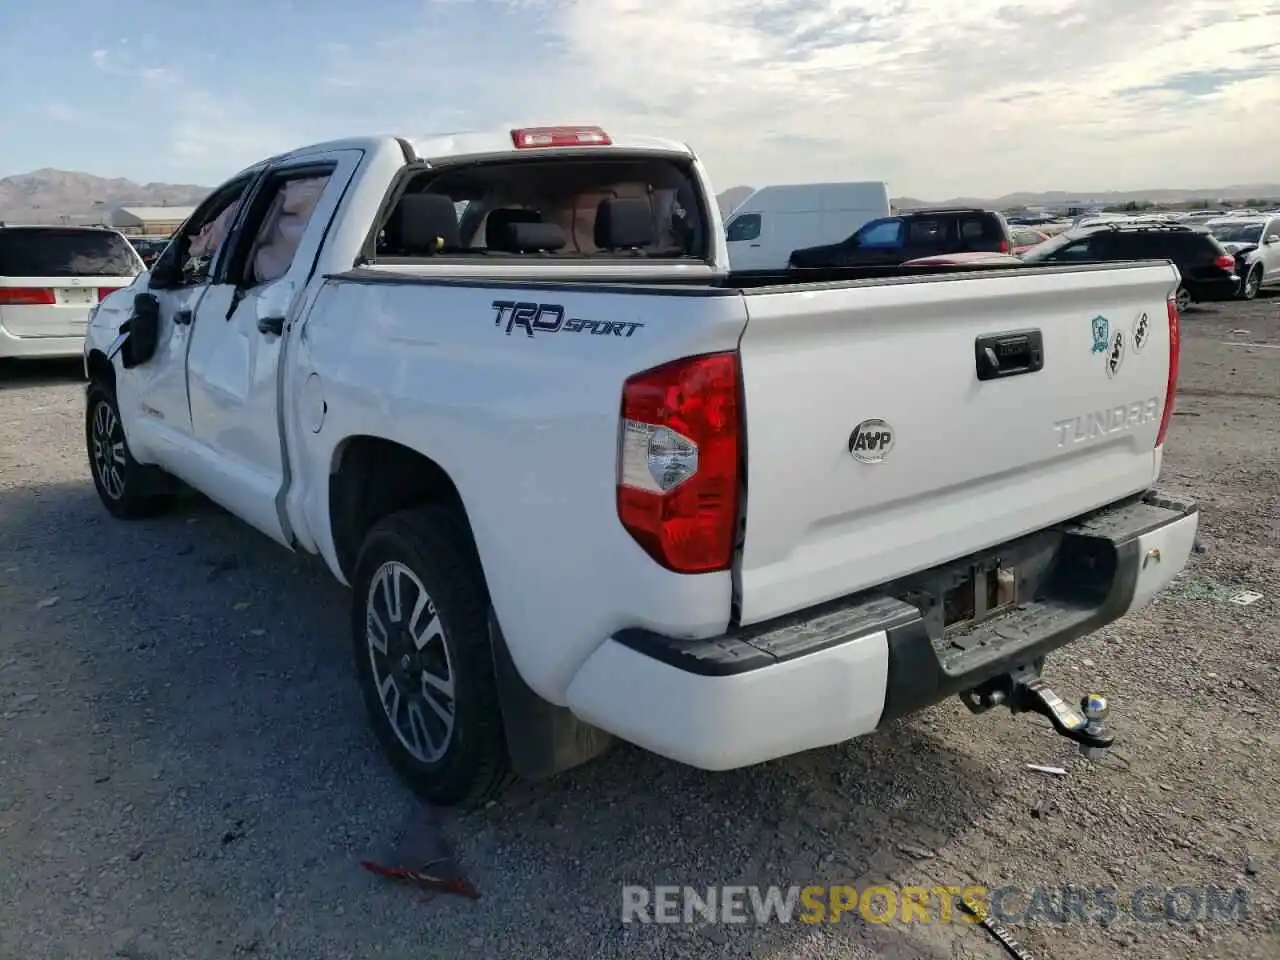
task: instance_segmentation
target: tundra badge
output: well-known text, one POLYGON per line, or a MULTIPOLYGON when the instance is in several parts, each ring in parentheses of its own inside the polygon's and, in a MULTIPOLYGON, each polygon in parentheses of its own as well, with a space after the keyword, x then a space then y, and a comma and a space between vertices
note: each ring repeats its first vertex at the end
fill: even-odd
POLYGON ((894 447, 895 435, 891 426, 883 419, 869 419, 862 422, 855 427, 849 438, 849 451, 859 461, 867 463, 876 463, 885 460, 894 447))

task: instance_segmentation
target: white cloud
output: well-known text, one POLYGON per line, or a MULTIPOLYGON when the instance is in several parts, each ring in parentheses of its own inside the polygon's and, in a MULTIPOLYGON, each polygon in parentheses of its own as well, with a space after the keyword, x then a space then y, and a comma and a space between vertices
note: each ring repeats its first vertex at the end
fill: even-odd
MULTIPOLYGON (((305 86, 234 70, 214 94, 183 81, 182 69, 152 63, 155 109, 173 115, 168 157, 201 177, 232 170, 303 141, 384 130, 414 135, 434 130, 491 127, 506 122, 600 122, 620 130, 671 136, 689 142, 706 159, 717 186, 823 179, 888 179, 892 194, 940 200, 958 195, 994 196, 1015 190, 1213 186, 1280 179, 1280 7, 1270 0, 1037 0, 502 0, 425 0, 420 21, 399 22, 380 43, 349 43, 338 36, 318 49, 305 86)), ((98 69, 146 81, 144 71, 102 49, 92 59, 98 69)))
POLYGON ((1023 5, 991 0, 666 0, 582 0, 569 6, 560 24, 591 83, 591 99, 609 122, 643 123, 686 138, 705 156, 718 184, 834 178, 884 177, 894 190, 934 199, 964 193, 993 196, 1016 189, 1192 186, 1276 179, 1280 126, 1269 119, 1280 105, 1280 44, 1265 48, 1266 37, 1280 42, 1280 8, 1263 0, 1125 0, 1041 0, 1023 5), (1186 91, 1212 87, 1215 72, 1237 70, 1235 85, 1197 97, 1186 91))

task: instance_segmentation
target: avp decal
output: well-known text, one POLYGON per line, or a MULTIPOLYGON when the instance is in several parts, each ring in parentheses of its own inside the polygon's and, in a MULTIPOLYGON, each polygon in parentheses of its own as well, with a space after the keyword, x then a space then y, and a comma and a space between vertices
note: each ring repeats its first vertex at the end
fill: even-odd
POLYGON ((1109 322, 1106 317, 1099 315, 1093 318, 1091 322, 1092 336, 1092 353, 1099 354, 1106 352, 1108 347, 1109 331, 1109 322))
POLYGON ((495 312, 494 326, 505 325, 505 333, 510 336, 516 328, 523 329, 529 338, 538 333, 551 333, 566 332, 630 338, 637 329, 645 325, 637 322, 594 320, 568 317, 562 305, 520 301, 492 301, 492 307, 495 312))
POLYGON ((1112 335, 1106 359, 1106 373, 1108 378, 1114 378, 1118 373, 1124 362, 1126 351, 1124 330, 1116 330, 1112 335))
POLYGON ((895 445, 895 432, 887 422, 881 419, 869 419, 858 424, 851 433, 848 442, 848 449, 855 459, 867 463, 879 463, 886 459, 895 445))
POLYGON ((1150 330, 1150 319, 1148 313, 1142 312, 1135 320, 1132 333, 1132 340, 1135 353, 1141 353, 1145 345, 1149 338, 1150 330))

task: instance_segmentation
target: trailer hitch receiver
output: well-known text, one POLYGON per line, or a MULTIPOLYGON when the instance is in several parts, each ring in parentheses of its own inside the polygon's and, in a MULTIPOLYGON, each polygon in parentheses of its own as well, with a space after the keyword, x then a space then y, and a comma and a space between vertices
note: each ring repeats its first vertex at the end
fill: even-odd
POLYGON ((1024 673, 1010 674, 963 694, 962 699, 971 711, 976 713, 1004 704, 1012 713, 1033 712, 1046 717, 1058 734, 1077 743, 1081 755, 1087 759, 1100 759, 1114 743, 1114 736, 1106 720, 1109 713, 1109 703, 1101 693, 1090 693, 1081 698, 1079 710, 1070 706, 1039 677, 1024 673))

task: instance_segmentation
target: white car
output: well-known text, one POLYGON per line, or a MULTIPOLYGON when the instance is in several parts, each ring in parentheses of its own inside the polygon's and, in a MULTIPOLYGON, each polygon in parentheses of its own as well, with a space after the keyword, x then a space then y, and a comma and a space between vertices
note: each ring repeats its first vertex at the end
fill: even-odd
POLYGON ((956 694, 976 713, 998 704, 1045 714, 1058 732, 1091 752, 1111 745, 1099 698, 1072 708, 1038 679, 1047 654, 1147 604, 1186 564, 1198 525, 1196 505, 1154 491, 1172 411, 1180 345, 1176 271, 1168 262, 830 270, 800 282, 730 272, 725 234, 703 165, 686 144, 572 126, 407 138, 359 138, 305 147, 247 168, 211 194, 149 272, 97 309, 86 342, 88 460, 104 508, 121 519, 154 513, 179 477, 290 550, 317 555, 352 593, 351 634, 356 671, 374 730, 395 767, 429 801, 470 805, 495 794, 510 773, 543 777, 594 757, 615 737, 702 769, 728 770, 851 739, 956 694))
POLYGON ((1212 220, 1206 226, 1237 261, 1237 271, 1241 278, 1239 293, 1240 299, 1253 300, 1262 289, 1280 287, 1280 216, 1261 215, 1249 217, 1241 216, 1212 220))
POLYGON ((0 358, 49 358, 82 356, 89 313, 101 300, 119 288, 129 286, 145 266, 123 235, 107 228, 58 226, 0 226, 0 358))

